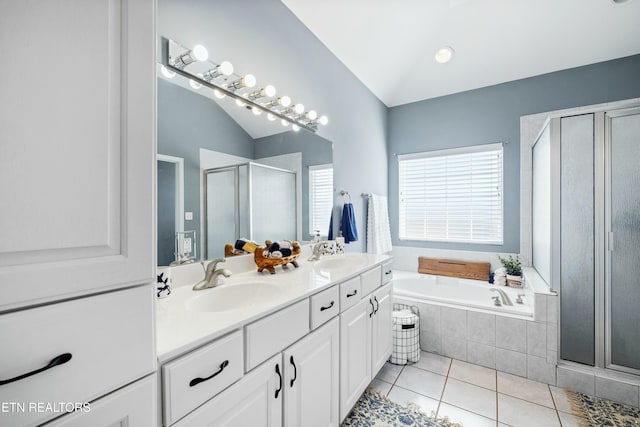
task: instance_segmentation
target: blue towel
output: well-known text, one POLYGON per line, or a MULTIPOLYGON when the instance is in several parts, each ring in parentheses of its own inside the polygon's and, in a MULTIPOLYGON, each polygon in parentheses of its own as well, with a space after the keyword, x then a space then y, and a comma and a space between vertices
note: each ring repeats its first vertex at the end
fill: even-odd
POLYGON ((358 240, 354 210, 352 203, 345 203, 343 207, 342 222, 342 232, 345 239, 345 243, 349 243, 358 240))
POLYGON ((333 208, 331 211, 329 228, 328 233, 328 240, 333 240, 333 208))

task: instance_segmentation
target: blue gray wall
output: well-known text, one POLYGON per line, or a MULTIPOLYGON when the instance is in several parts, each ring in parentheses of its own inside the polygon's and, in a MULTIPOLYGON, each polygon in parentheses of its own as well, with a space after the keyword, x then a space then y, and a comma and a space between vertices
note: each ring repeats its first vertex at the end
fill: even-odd
POLYGON ((640 97, 640 54, 630 57, 557 72, 391 108, 388 112, 388 134, 389 211, 394 245, 500 252, 519 252, 520 147, 519 140, 520 116, 561 109, 640 97), (398 240, 398 168, 396 154, 402 154, 489 143, 509 140, 504 149, 504 240, 503 246, 405 241, 398 240))
MULTIPOLYGON (((157 153, 184 158, 184 210, 193 212, 193 220, 184 222, 185 230, 195 230, 198 250, 201 242, 200 223, 200 161, 199 152, 201 148, 222 152, 247 158, 253 158, 254 140, 212 100, 158 78, 157 105, 157 153)), ((158 224, 166 222, 161 216, 164 212, 159 212, 158 224)))
MULTIPOLYGON (((358 229, 363 237, 365 229, 365 201, 360 198, 360 192, 387 195, 387 162, 386 131, 387 109, 295 16, 280 0, 158 0, 158 35, 173 38, 187 45, 202 43, 208 48, 211 57, 231 61, 238 70, 255 74, 259 82, 270 82, 295 101, 301 100, 309 107, 329 117, 329 125, 322 128, 318 135, 334 142, 334 184, 337 190, 336 205, 341 203, 340 190, 347 190, 353 196, 358 229)), ((362 237, 358 242, 348 245, 348 251, 364 251, 365 245, 362 237)))

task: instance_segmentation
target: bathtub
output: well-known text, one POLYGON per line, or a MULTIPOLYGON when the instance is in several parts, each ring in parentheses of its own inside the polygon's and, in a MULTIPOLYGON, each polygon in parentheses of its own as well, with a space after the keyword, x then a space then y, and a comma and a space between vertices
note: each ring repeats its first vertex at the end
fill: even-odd
POLYGON ((514 288, 492 285, 482 281, 424 274, 394 270, 393 275, 393 288, 394 298, 403 302, 412 302, 443 305, 451 307, 460 308, 518 317, 533 318, 534 308, 534 293, 530 289, 514 288), (499 292, 491 291, 492 288, 497 288, 505 292, 509 297, 514 306, 495 306, 493 297, 499 296, 499 292), (519 294, 523 294, 523 304, 516 303, 519 294))

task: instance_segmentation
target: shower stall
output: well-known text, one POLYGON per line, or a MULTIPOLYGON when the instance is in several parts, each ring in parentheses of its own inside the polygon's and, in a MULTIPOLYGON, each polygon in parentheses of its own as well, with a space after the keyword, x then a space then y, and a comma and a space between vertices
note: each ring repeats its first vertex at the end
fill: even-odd
POLYGON ((224 256, 224 247, 226 243, 233 243, 240 238, 246 238, 261 244, 266 240, 295 240, 297 227, 296 172, 252 162, 204 170, 204 222, 204 243, 205 258, 210 259, 224 256))
POLYGON ((532 263, 537 272, 560 295, 559 342, 559 359, 604 369, 640 375, 640 259, 640 107, 621 109, 592 111, 564 117, 555 117, 548 120, 533 146, 532 225, 532 263))

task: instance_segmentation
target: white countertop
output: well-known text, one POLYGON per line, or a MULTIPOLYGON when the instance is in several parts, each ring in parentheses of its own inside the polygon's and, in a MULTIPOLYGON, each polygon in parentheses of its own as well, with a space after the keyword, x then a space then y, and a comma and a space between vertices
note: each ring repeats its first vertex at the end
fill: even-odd
POLYGON ((354 260, 359 267, 352 269, 338 269, 328 270, 319 268, 301 256, 298 261, 299 268, 291 267, 287 271, 277 266, 274 276, 265 271, 259 273, 255 270, 235 273, 218 287, 227 287, 249 282, 267 283, 278 288, 278 292, 265 298, 263 302, 248 304, 232 310, 217 312, 202 312, 192 311, 187 308, 186 302, 195 297, 215 290, 216 288, 194 291, 190 285, 175 287, 169 297, 156 300, 156 339, 158 362, 162 363, 181 355, 227 333, 240 328, 258 319, 340 282, 355 276, 390 259, 390 255, 379 255, 349 253, 349 254, 326 256, 321 259, 345 257, 354 260))

